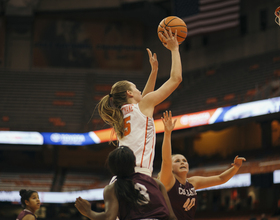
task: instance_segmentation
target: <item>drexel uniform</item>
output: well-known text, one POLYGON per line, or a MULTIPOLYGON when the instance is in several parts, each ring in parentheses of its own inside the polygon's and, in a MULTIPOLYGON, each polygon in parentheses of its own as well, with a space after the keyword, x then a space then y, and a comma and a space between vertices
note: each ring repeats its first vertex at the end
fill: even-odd
POLYGON ((125 130, 124 137, 119 140, 119 146, 127 146, 133 151, 136 158, 136 172, 142 172, 138 170, 137 171, 137 167, 149 169, 151 177, 153 169, 153 163, 155 151, 155 127, 153 118, 148 117, 143 114, 140 110, 138 104, 127 104, 123 105, 121 109, 124 116, 124 124, 125 130))
POLYGON ((182 184, 176 179, 175 183, 172 188, 168 191, 168 195, 174 212, 178 220, 193 220, 195 215, 195 213, 197 206, 197 193, 194 188, 192 184, 187 181, 184 186, 183 184, 182 184))
POLYGON ((118 200, 119 204, 119 214, 118 216, 120 220, 131 220, 150 219, 154 219, 165 220, 169 218, 169 209, 156 181, 151 177, 147 175, 139 173, 133 173, 132 176, 132 181, 134 182, 135 188, 139 190, 142 195, 146 198, 146 201, 141 201, 140 205, 136 207, 138 208, 131 209, 128 204, 127 204, 122 200, 118 200))
POLYGON ((37 220, 36 216, 30 211, 26 209, 24 209, 24 210, 20 212, 21 213, 17 216, 16 220, 22 220, 26 215, 30 215, 29 214, 34 216, 35 218, 35 220, 37 220))

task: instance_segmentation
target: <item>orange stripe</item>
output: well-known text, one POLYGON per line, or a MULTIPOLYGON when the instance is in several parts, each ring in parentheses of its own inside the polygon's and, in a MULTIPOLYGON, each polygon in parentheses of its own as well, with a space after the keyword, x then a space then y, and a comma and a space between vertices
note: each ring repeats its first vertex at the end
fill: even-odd
MULTIPOLYGON (((150 156, 149 166, 147 167, 150 167, 151 161, 152 158, 154 145, 152 145, 152 151, 150 155, 150 156)), ((153 134, 153 144, 154 142, 155 134, 154 136, 153 134)), ((155 131, 154 130, 154 132, 155 132, 155 131)))
POLYGON ((146 121, 146 128, 145 137, 145 141, 143 151, 141 160, 140 167, 142 167, 143 159, 146 146, 147 138, 147 133, 148 121, 148 117, 145 118, 147 118, 146 121))

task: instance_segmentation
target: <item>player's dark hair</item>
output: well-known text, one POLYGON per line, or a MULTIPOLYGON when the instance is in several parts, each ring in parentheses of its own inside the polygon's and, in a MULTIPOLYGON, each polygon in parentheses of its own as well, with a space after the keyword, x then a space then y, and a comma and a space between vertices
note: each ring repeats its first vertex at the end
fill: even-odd
POLYGON ((141 194, 139 190, 135 189, 134 183, 131 176, 134 172, 135 164, 135 156, 132 150, 125 146, 120 146, 114 150, 109 154, 107 162, 108 162, 109 168, 113 174, 117 176, 117 180, 115 182, 115 192, 117 197, 119 201, 124 201, 127 205, 131 207, 135 207, 140 204, 146 201, 145 197, 141 194))
POLYGON ((28 202, 30 198, 33 193, 36 192, 37 194, 37 191, 22 189, 19 191, 19 193, 21 197, 21 204, 23 208, 26 208, 26 205, 25 200, 28 200, 28 202))

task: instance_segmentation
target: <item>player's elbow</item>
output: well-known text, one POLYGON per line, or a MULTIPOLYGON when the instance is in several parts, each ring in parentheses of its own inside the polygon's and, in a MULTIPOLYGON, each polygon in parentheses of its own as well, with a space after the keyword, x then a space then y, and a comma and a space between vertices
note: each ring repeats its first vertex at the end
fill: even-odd
POLYGON ((176 79, 178 82, 179 85, 183 80, 182 76, 181 75, 177 77, 176 78, 176 79))
POLYGON ((174 76, 171 78, 174 83, 177 84, 177 87, 182 81, 183 80, 181 75, 177 76, 174 76))
MULTIPOLYGON (((183 73, 179 74, 177 74, 176 73, 175 78, 178 83, 181 83, 183 79, 182 74, 183 73)), ((181 71, 180 70, 180 72, 181 72, 181 71)))
POLYGON ((227 183, 225 182, 229 181, 230 178, 225 178, 227 177, 220 176, 219 179, 219 185, 222 184, 227 183))

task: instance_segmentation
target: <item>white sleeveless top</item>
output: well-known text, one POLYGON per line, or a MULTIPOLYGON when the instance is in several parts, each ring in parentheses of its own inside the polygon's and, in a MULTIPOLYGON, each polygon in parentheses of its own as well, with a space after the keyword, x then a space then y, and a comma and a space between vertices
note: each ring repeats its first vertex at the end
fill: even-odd
POLYGON ((153 168, 153 163, 155 151, 155 145, 156 135, 154 122, 153 118, 148 117, 143 114, 140 110, 138 104, 127 104, 122 106, 121 110, 122 110, 124 116, 125 136, 119 140, 119 146, 126 146, 130 148, 134 152, 136 159, 136 167, 149 169, 152 174, 153 168))

